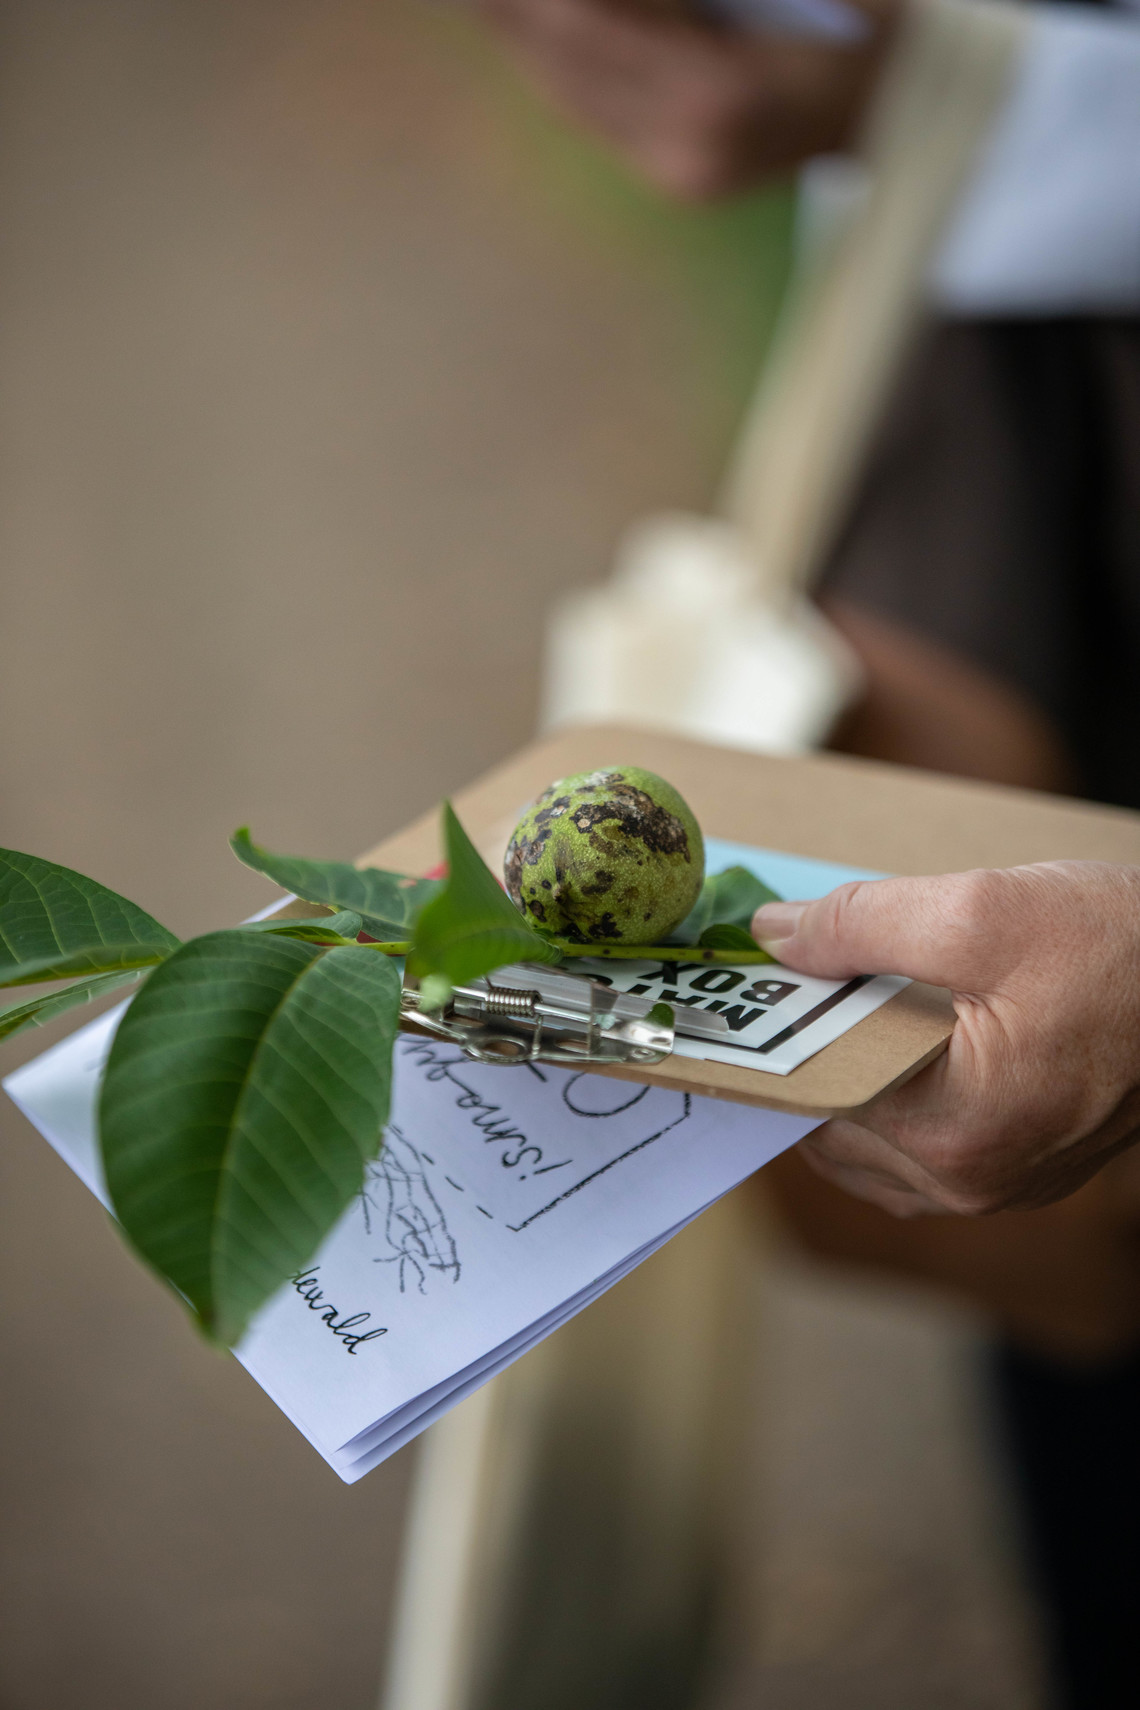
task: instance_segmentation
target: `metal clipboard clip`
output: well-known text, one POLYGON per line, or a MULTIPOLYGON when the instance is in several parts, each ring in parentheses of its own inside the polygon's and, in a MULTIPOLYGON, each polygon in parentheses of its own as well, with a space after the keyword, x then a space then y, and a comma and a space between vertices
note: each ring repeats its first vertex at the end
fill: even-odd
POLYGON ((456 987, 442 1010, 422 1011, 417 982, 405 975, 400 1021, 455 1043, 472 1060, 504 1066, 539 1061, 556 1064, 651 1065, 671 1054, 677 1033, 714 1041, 729 1032, 723 1017, 710 1011, 660 1005, 640 996, 619 992, 600 980, 522 962, 456 987), (673 1007, 673 1022, 661 1019, 660 1010, 673 1007))

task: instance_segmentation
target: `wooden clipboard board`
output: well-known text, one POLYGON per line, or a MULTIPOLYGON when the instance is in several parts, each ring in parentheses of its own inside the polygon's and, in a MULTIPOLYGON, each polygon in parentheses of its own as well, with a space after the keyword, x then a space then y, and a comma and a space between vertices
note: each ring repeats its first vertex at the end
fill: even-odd
MULTIPOLYGON (((645 767, 667 778, 686 797, 707 835, 891 873, 933 873, 1065 858, 1095 859, 1140 864, 1140 814, 838 756, 779 758, 707 745, 661 732, 617 726, 573 728, 535 742, 458 794, 453 804, 485 859, 498 873, 506 842, 522 808, 555 778, 618 763, 645 767)), ((852 1114, 888 1088, 910 1078, 946 1048, 955 1020, 948 993, 915 983, 788 1075, 676 1057, 644 1070, 605 1070, 620 1077, 679 1087, 694 1093, 820 1117, 852 1114)), ((433 811, 371 850, 361 862, 417 874, 429 870, 440 860, 439 816, 433 811)))

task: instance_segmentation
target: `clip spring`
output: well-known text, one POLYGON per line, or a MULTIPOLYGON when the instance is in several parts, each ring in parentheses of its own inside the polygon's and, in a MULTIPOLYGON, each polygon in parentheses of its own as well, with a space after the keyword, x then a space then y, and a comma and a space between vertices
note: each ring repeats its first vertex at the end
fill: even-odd
POLYGON ((537 990, 518 990, 497 986, 488 981, 484 1000, 485 1012, 488 1017, 533 1021, 537 1019, 537 1002, 539 995, 537 990))

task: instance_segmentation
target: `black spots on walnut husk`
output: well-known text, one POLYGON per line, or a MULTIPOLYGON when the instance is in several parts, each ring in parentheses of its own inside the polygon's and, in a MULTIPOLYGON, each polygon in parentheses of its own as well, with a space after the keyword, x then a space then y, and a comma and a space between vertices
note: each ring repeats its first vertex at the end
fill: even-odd
POLYGON ((607 796, 595 802, 585 803, 574 811, 573 822, 579 832, 590 835, 597 827, 615 825, 631 841, 643 843, 650 853, 681 855, 686 862, 692 859, 688 835, 680 819, 653 801, 647 793, 628 785, 618 785, 607 796))

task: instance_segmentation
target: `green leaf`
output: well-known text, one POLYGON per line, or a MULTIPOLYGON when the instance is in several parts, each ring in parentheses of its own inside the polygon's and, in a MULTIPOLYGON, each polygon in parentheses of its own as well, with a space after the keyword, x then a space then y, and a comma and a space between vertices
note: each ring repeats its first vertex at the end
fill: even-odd
POLYGON ((422 907, 441 892, 443 881, 418 879, 374 868, 357 868, 348 863, 315 860, 274 854, 252 844, 247 828, 240 829, 230 840, 232 850, 244 864, 262 873, 305 901, 358 913, 369 936, 381 941, 406 939, 422 907))
POLYGON ((226 1343, 237 1341, 257 1308, 311 1256, 360 1188, 366 1161, 378 1154, 390 1098, 392 1048, 399 1013, 400 979, 389 958, 359 945, 328 950, 287 938, 238 929, 206 935, 184 945, 152 976, 124 1017, 111 1050, 100 1100, 100 1135, 106 1178, 116 1214, 140 1254, 189 1300, 209 1336, 226 1343))
POLYGON ((562 960, 559 950, 528 926, 471 843, 448 801, 443 804, 443 830, 449 876, 440 895, 423 909, 415 928, 408 970, 417 978, 433 974, 445 976, 454 986, 497 968, 521 961, 556 963, 562 960))
POLYGON ((159 962, 178 947, 179 940, 142 909, 81 873, 27 854, 0 848, 0 988, 82 975, 139 968, 159 962))
POLYGON ((739 950, 749 952, 762 948, 748 931, 742 927, 731 923, 718 923, 706 928, 701 934, 697 944, 701 947, 727 951, 739 950))
POLYGON ((42 995, 29 1001, 15 1004, 0 1011, 0 1040, 10 1037, 30 1026, 41 1026, 78 1005, 108 994, 117 988, 134 983, 140 976, 138 972, 103 974, 79 981, 61 991, 42 995))
POLYGON ((694 909, 670 937, 677 943, 690 944, 698 942, 706 928, 714 924, 731 924, 747 929, 757 908, 768 902, 781 900, 777 893, 742 866, 734 866, 718 874, 707 877, 694 909))
POLYGON ((246 923, 243 929, 268 933, 331 946, 355 943, 362 928, 362 919, 357 913, 345 910, 332 915, 310 919, 270 918, 260 921, 246 923))

